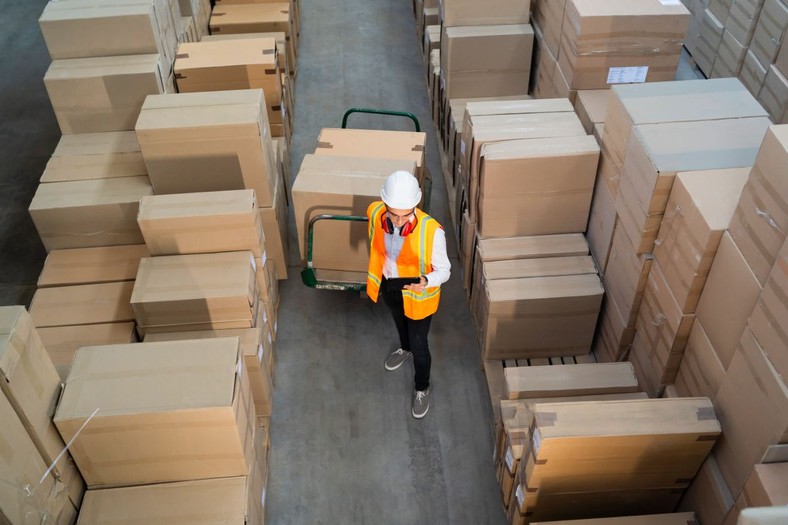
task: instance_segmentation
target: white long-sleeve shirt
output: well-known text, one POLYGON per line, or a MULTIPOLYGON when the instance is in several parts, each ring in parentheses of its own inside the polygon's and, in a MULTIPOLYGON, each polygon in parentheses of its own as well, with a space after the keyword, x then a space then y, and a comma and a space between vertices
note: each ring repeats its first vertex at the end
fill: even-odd
MULTIPOLYGON (((425 275, 428 282, 427 287, 437 287, 449 280, 451 265, 447 255, 445 233, 442 228, 437 228, 435 232, 431 261, 433 270, 425 275)), ((395 226, 393 234, 384 234, 384 239, 386 251, 386 257, 383 268, 383 275, 387 278, 399 278, 398 269, 396 261, 401 251, 405 238, 400 235, 400 228, 395 226)))

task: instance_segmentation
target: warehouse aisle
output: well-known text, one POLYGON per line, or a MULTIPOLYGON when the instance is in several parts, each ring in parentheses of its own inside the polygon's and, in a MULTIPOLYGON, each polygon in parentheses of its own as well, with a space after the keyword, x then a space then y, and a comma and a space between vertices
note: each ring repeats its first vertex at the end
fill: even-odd
MULTIPOLYGON (((311 290, 300 284, 298 249, 291 215, 290 279, 281 283, 281 302, 276 351, 276 395, 271 427, 270 472, 267 499, 268 524, 502 524, 505 520, 493 468, 488 395, 479 364, 479 352, 461 282, 453 235, 448 235, 454 276, 444 287, 442 303, 431 330, 433 406, 425 419, 417 422, 410 414, 413 366, 410 362, 396 372, 385 372, 383 358, 396 347, 396 333, 387 309, 351 293, 311 290)), ((322 127, 339 127, 345 108, 360 106, 411 111, 417 115, 428 134, 427 164, 435 180, 431 212, 449 229, 450 220, 427 97, 422 62, 410 0, 302 0, 302 26, 296 85, 296 121, 292 149, 293 179, 304 155, 313 151, 322 127)), ((410 122, 404 119, 353 116, 350 127, 409 129, 410 122)))

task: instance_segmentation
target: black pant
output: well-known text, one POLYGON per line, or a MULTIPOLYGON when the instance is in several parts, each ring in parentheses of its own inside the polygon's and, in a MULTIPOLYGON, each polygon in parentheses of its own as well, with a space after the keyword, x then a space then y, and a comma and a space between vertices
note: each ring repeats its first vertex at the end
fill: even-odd
POLYGON ((406 317, 404 313, 403 299, 401 290, 387 290, 385 277, 380 288, 384 301, 391 312, 399 335, 401 348, 412 352, 415 371, 415 389, 421 391, 428 389, 430 376, 431 360, 428 344, 428 337, 432 316, 419 320, 414 320, 406 317))

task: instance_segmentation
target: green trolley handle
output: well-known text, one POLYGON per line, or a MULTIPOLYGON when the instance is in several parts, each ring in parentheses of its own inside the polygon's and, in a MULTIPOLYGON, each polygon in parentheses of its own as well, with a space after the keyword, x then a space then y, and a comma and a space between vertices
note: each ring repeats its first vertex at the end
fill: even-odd
POLYGON ((421 131, 419 122, 416 116, 412 113, 399 111, 374 109, 370 108, 350 108, 344 114, 341 127, 344 129, 347 128, 347 121, 349 116, 354 113, 362 113, 384 115, 407 117, 413 121, 416 133, 421 131))

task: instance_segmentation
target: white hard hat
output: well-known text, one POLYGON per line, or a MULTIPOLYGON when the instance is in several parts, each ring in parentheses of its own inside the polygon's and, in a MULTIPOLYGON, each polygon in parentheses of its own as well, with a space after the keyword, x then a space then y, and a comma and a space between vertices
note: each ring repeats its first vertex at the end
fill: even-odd
POLYGON ((420 201, 422 196, 418 181, 413 175, 406 171, 398 170, 387 177, 381 189, 381 197, 384 203, 389 207, 395 209, 408 209, 415 208, 420 201))

